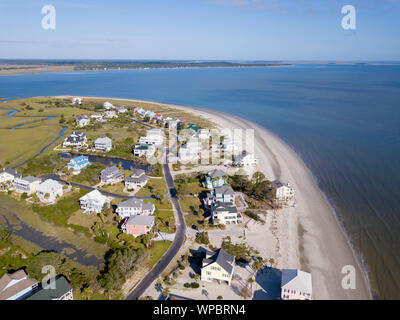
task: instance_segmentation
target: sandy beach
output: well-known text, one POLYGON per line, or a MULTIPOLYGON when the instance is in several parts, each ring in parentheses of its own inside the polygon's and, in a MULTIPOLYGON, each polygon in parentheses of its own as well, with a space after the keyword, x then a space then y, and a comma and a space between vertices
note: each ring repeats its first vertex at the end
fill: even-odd
MULTIPOLYGON (((214 122, 221 128, 238 129, 254 129, 255 135, 254 150, 259 163, 259 169, 271 180, 278 179, 284 182, 289 182, 295 190, 296 198, 296 206, 276 211, 277 225, 276 237, 279 242, 277 268, 298 268, 312 273, 313 289, 313 299, 371 299, 371 293, 364 274, 352 250, 347 237, 337 221, 335 213, 314 180, 310 172, 295 152, 280 139, 263 128, 249 121, 227 114, 207 109, 138 100, 96 97, 85 97, 96 99, 110 99, 152 103, 192 112, 214 122), (356 288, 346 290, 342 288, 342 280, 345 276, 342 272, 342 268, 349 265, 355 267, 356 288)), ((266 247, 270 247, 270 244, 266 243, 266 247)))

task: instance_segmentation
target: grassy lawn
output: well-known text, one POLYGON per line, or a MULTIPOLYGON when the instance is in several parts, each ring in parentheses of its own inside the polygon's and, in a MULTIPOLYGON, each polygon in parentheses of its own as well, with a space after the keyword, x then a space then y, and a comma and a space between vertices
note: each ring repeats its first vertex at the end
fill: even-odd
POLYGON ((185 212, 191 213, 194 211, 198 212, 199 214, 203 214, 204 212, 205 211, 201 208, 199 207, 202 205, 201 201, 198 197, 190 196, 185 196, 179 200, 181 207, 184 213, 185 212))
POLYGON ((53 153, 52 154, 48 154, 37 157, 28 161, 24 166, 21 173, 25 176, 28 175, 36 176, 53 173, 58 169, 64 168, 69 160, 59 157, 57 154, 53 153))
POLYGON ((101 190, 107 191, 112 193, 121 194, 128 194, 125 192, 123 192, 124 188, 124 183, 122 182, 120 182, 113 185, 106 185, 99 188, 101 190))
POLYGON ((165 180, 162 178, 150 178, 148 182, 145 187, 144 187, 135 194, 138 196, 148 196, 155 195, 159 194, 162 199, 166 193, 167 195, 168 191, 167 186, 165 180))
POLYGON ((149 266, 152 267, 158 262, 166 251, 167 251, 171 244, 171 241, 165 241, 167 242, 161 241, 155 241, 154 244, 153 249, 152 247, 149 251, 150 256, 149 259, 149 266))
POLYGON ((81 210, 78 210, 71 214, 67 222, 69 224, 78 225, 83 227, 90 228, 95 222, 100 223, 101 221, 97 214, 87 214, 82 212, 81 210))
POLYGON ((164 209, 173 210, 172 205, 170 201, 165 199, 162 199, 161 202, 155 199, 148 200, 155 205, 156 209, 164 209))
POLYGON ((171 209, 171 211, 162 211, 156 210, 155 215, 155 220, 157 224, 159 231, 167 233, 174 233, 175 231, 175 222, 174 213, 171 209))
POLYGON ((100 173, 104 168, 105 170, 106 166, 102 164, 96 163, 92 163, 85 168, 86 169, 81 170, 80 174, 76 175, 72 175, 69 179, 69 181, 89 186, 97 185, 100 181, 100 173))
POLYGON ((58 226, 62 226, 67 227, 67 222, 72 214, 76 211, 80 209, 79 198, 88 193, 88 190, 81 190, 78 192, 74 192, 58 201, 56 204, 47 206, 42 206, 34 204, 32 208, 34 212, 38 213, 41 219, 46 221, 51 222, 58 226))

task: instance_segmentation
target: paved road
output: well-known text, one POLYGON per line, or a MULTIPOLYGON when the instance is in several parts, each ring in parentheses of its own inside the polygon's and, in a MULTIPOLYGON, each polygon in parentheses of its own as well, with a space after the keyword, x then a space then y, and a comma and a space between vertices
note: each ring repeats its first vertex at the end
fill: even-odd
POLYGON ((126 300, 137 300, 145 291, 151 284, 155 280, 156 280, 168 265, 178 252, 183 244, 185 239, 186 229, 186 225, 184 219, 183 213, 180 206, 177 195, 176 190, 172 176, 168 164, 168 147, 166 153, 166 159, 167 159, 163 165, 164 172, 168 188, 169 188, 170 199, 173 206, 177 213, 178 219, 176 223, 177 228, 175 238, 168 250, 159 261, 153 268, 143 279, 127 297, 126 300))
MULTIPOLYGON (((38 177, 43 180, 48 179, 52 179, 58 181, 62 183, 71 185, 72 186, 91 191, 97 188, 95 188, 88 186, 72 182, 68 182, 60 178, 60 176, 56 174, 48 174, 38 177)), ((108 196, 121 199, 134 198, 145 200, 155 199, 155 197, 134 196, 125 195, 117 194, 102 190, 99 190, 101 194, 105 195, 103 196, 108 196)))

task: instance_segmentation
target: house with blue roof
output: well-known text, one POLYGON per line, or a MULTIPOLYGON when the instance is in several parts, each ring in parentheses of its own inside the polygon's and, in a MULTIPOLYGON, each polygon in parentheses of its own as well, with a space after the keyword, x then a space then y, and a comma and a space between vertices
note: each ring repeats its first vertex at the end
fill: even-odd
POLYGON ((79 174, 81 170, 90 164, 88 157, 86 156, 81 155, 71 159, 67 165, 68 170, 73 169, 73 174, 79 174))

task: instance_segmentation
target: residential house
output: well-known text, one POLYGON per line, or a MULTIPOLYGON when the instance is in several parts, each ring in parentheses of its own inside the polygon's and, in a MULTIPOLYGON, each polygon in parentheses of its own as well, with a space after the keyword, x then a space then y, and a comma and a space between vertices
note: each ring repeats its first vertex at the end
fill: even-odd
POLYGON ((104 151, 107 152, 111 150, 112 148, 112 141, 110 138, 106 137, 101 137, 103 138, 97 138, 94 143, 94 146, 96 150, 104 151))
POLYGON ((63 186, 57 181, 51 179, 47 179, 39 185, 37 189, 36 194, 40 200, 41 201, 47 203, 53 203, 58 198, 56 197, 61 197, 63 194, 63 186))
POLYGON ((118 116, 116 112, 112 110, 109 110, 104 112, 103 113, 102 115, 103 119, 109 119, 118 118, 118 116))
POLYGON ((16 178, 14 181, 14 188, 16 192, 21 193, 25 193, 28 195, 30 195, 36 192, 39 185, 41 181, 40 179, 32 176, 28 176, 26 177, 16 178))
POLYGON ((103 108, 107 110, 114 109, 115 107, 112 103, 108 102, 104 102, 103 107, 103 108))
POLYGON ((118 113, 127 113, 128 111, 128 109, 124 107, 118 107, 117 110, 118 113))
POLYGON ((175 127, 178 131, 179 130, 182 124, 182 121, 181 120, 177 118, 174 118, 168 121, 168 128, 175 129, 175 127))
POLYGON ((93 114, 89 117, 99 122, 103 120, 103 118, 102 114, 98 113, 94 113, 96 114, 93 114))
POLYGON ((84 127, 90 124, 90 120, 87 115, 81 115, 76 118, 76 122, 77 126, 82 127, 84 127))
POLYGON ((225 153, 227 153, 235 155, 239 153, 240 152, 240 148, 238 143, 234 140, 233 139, 225 138, 221 145, 225 153))
POLYGON ((154 216, 150 216, 134 215, 136 216, 132 216, 125 221, 122 225, 122 230, 128 234, 132 235, 135 237, 149 233, 154 225, 154 216))
POLYGON ((81 197, 80 200, 79 198, 81 210, 85 213, 100 213, 105 207, 110 205, 110 199, 104 196, 96 189, 81 197))
POLYGON ((133 150, 134 157, 135 156, 140 157, 144 156, 145 157, 151 157, 154 155, 155 151, 155 147, 152 145, 141 143, 137 143, 139 144, 136 144, 133 150))
POLYGON ((210 136, 210 131, 207 129, 200 129, 200 130, 198 134, 199 139, 202 140, 209 140, 210 136))
MULTIPOLYGON (((73 300, 73 289, 72 287, 64 276, 59 276, 55 278, 54 288, 48 287, 50 288, 44 288, 42 287, 36 291, 30 296, 25 300, 73 300)), ((49 286, 52 284, 48 284, 49 286)))
POLYGON ((13 182, 16 178, 20 178, 21 176, 21 174, 16 171, 17 170, 10 168, 6 168, 8 169, 2 169, 4 170, 0 171, 0 183, 13 182))
POLYGON ((282 269, 281 288, 281 300, 310 300, 312 296, 312 279, 310 273, 295 269, 282 269))
POLYGON ((135 198, 131 198, 126 201, 121 202, 117 204, 117 206, 116 213, 122 218, 127 218, 136 215, 143 215, 147 216, 153 214, 155 210, 155 205, 150 202, 145 203, 142 199, 135 198))
POLYGON ((85 134, 81 132, 76 132, 74 131, 64 140, 63 145, 65 147, 81 147, 85 145, 86 145, 86 143, 87 139, 85 134))
POLYGON ((288 184, 290 183, 283 183, 278 180, 276 180, 271 183, 271 187, 272 193, 277 201, 281 203, 283 203, 294 200, 294 189, 288 184))
POLYGON ((67 165, 67 168, 68 170, 73 169, 73 174, 79 174, 81 170, 91 163, 89 161, 89 158, 86 156, 81 155, 71 159, 67 165))
POLYGON ((210 208, 213 204, 217 202, 230 203, 234 204, 235 202, 235 193, 231 186, 227 185, 219 187, 218 187, 214 189, 211 193, 207 193, 207 197, 203 199, 204 204, 206 208, 210 208))
POLYGON ((159 128, 154 128, 152 129, 148 129, 147 131, 147 135, 144 137, 140 137, 139 142, 141 144, 147 144, 157 146, 159 146, 163 144, 164 138, 163 130, 159 128))
POLYGON ((6 274, 0 278, 0 300, 20 300, 32 294, 33 291, 38 287, 38 283, 36 280, 29 278, 24 270, 19 270, 10 274, 6 274))
POLYGON ((198 126, 197 125, 192 123, 192 124, 189 125, 186 129, 192 130, 196 132, 200 131, 199 130, 198 126))
POLYGON ((79 97, 74 97, 72 100, 72 104, 77 105, 75 104, 81 105, 82 103, 82 99, 79 97))
POLYGON ((144 170, 138 169, 140 170, 137 170, 132 174, 124 180, 126 190, 135 190, 139 188, 141 188, 147 184, 148 178, 144 170))
POLYGON ((179 152, 178 156, 180 161, 183 162, 196 160, 197 162, 200 158, 200 155, 202 148, 201 142, 200 142, 199 138, 193 137, 191 137, 181 146, 179 152))
POLYGON ((234 157, 235 161, 234 159, 233 165, 238 166, 249 166, 254 165, 258 163, 258 161, 254 156, 252 153, 248 153, 245 151, 243 151, 242 154, 234 157))
POLYGON ((155 117, 155 112, 151 111, 152 110, 148 110, 141 116, 144 118, 148 117, 150 121, 154 119, 153 118, 155 117))
POLYGON ((201 273, 201 280, 204 281, 210 282, 214 280, 221 281, 226 281, 229 286, 233 276, 234 271, 235 257, 221 248, 214 252, 206 251, 206 255, 202 262, 201 273))
POLYGON ((213 224, 228 224, 235 223, 233 224, 241 223, 243 220, 242 216, 238 211, 236 205, 229 202, 216 202, 211 205, 211 220, 213 224))
POLYGON ((219 169, 213 169, 205 175, 205 182, 202 184, 209 189, 211 189, 219 187, 224 185, 228 183, 227 181, 226 174, 225 172, 219 169))
POLYGON ((158 122, 163 122, 164 117, 162 117, 164 116, 158 113, 156 113, 154 118, 156 118, 154 119, 158 122))
POLYGON ((110 166, 112 167, 108 167, 102 170, 100 176, 101 182, 103 182, 105 184, 114 184, 119 182, 123 180, 124 176, 124 174, 115 166, 110 166))

